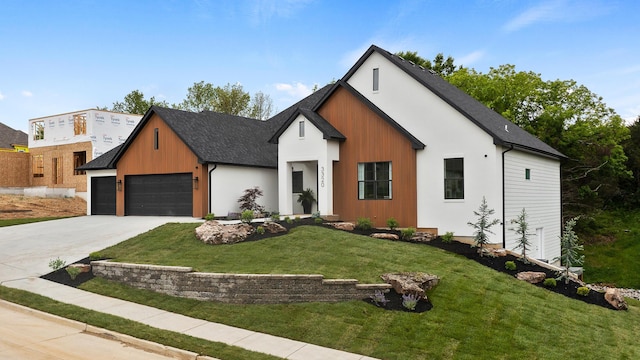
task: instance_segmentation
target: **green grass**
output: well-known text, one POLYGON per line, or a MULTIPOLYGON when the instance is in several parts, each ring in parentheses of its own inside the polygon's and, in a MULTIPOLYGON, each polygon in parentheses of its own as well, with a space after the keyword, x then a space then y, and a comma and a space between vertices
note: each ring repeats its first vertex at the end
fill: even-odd
POLYGON ((640 304, 631 300, 628 312, 618 312, 583 303, 516 280, 461 257, 425 245, 379 240, 316 227, 299 227, 284 236, 254 242, 217 246, 205 245, 194 239, 193 230, 198 224, 169 224, 103 251, 104 256, 115 257, 117 261, 192 266, 200 271, 251 273, 319 273, 329 278, 356 278, 363 282, 379 282, 379 275, 388 271, 423 271, 439 275, 443 280, 429 295, 434 307, 431 311, 420 314, 386 311, 359 301, 348 302, 265 305, 235 305, 176 298, 96 279, 84 284, 85 289, 212 321, 384 359, 531 359, 604 358, 631 359, 640 357, 640 344, 636 339, 640 326, 640 304))
POLYGON ((45 221, 54 220, 66 218, 67 217, 42 217, 38 218, 31 218, 9 219, 0 219, 0 227, 18 225, 45 221))
POLYGON ((640 289, 640 241, 640 211, 615 211, 601 212, 595 216, 594 221, 580 220, 592 224, 599 224, 588 230, 590 234, 582 237, 587 242, 584 253, 585 255, 585 281, 592 283, 604 283, 613 284, 619 287, 623 287, 640 289))
POLYGON ((4 300, 63 317, 139 338, 199 353, 226 360, 236 359, 271 360, 279 358, 220 343, 207 341, 181 334, 154 328, 137 322, 63 303, 39 295, 16 289, 0 286, 0 298, 4 300))

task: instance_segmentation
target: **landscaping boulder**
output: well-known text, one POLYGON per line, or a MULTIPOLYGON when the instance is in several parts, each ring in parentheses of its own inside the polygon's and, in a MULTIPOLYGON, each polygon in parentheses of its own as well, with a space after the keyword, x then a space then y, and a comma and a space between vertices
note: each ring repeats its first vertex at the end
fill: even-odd
POLYGON ((627 310, 628 306, 620 292, 618 288, 607 288, 604 297, 607 302, 612 305, 615 309, 620 310, 627 310))
POLYGON ((287 229, 283 226, 277 223, 273 222, 266 222, 263 224, 263 228, 264 228, 266 232, 274 234, 277 233, 287 232, 287 229))
POLYGON ((196 237, 200 240, 207 244, 231 244, 241 242, 243 241, 254 232, 254 227, 246 223, 225 225, 215 221, 207 221, 195 229, 196 237))
POLYGON ((416 232, 411 239, 412 242, 418 242, 420 243, 425 242, 429 242, 435 238, 435 235, 431 233, 425 232, 416 232))
POLYGON ((67 266, 69 268, 76 268, 80 269, 80 272, 83 273, 91 271, 91 265, 87 264, 77 263, 72 264, 67 266))
POLYGON ((535 272, 529 271, 527 272, 519 272, 516 276, 517 279, 525 281, 532 284, 536 284, 544 281, 547 275, 543 272, 535 272))
POLYGON ((374 233, 370 235, 371 237, 379 239, 394 240, 399 240, 399 236, 397 234, 387 233, 374 233))
POLYGON ((398 294, 415 294, 426 300, 425 290, 426 291, 436 286, 440 280, 438 276, 419 272, 408 272, 404 273, 387 273, 382 275, 381 278, 387 283, 391 285, 398 294))
POLYGON ((336 222, 332 223, 329 223, 327 224, 339 230, 352 231, 355 229, 355 225, 354 223, 346 222, 336 222))

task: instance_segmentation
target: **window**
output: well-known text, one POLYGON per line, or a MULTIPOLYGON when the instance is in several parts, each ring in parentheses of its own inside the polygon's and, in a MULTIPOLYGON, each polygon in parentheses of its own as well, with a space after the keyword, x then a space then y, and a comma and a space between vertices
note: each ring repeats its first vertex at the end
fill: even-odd
POLYGON ((86 114, 76 114, 78 115, 73 115, 74 125, 74 135, 86 135, 86 114))
POLYGON ((159 141, 158 136, 159 130, 158 128, 154 128, 154 149, 157 150, 159 149, 159 141))
POLYGON ((299 193, 303 192, 303 172, 301 171, 293 171, 292 174, 292 192, 295 193, 299 193))
POLYGON ((83 170, 77 170, 77 168, 85 164, 86 164, 86 151, 81 151, 83 152, 75 152, 73 153, 74 165, 74 175, 84 175, 86 172, 83 170))
POLYGON ((304 121, 300 121, 299 124, 299 136, 300 138, 304 138, 305 134, 305 123, 304 121))
POLYGON ((32 167, 33 177, 43 177, 44 175, 44 166, 43 155, 34 155, 32 158, 32 167))
POLYGON ((373 91, 378 91, 379 89, 379 68, 374 68, 373 71, 373 91))
POLYGON ((391 162, 372 162, 368 163, 358 163, 358 199, 392 199, 392 166, 391 162))
POLYGON ((44 130, 45 128, 44 121, 35 121, 30 125, 32 125, 32 129, 33 140, 40 140, 44 139, 44 130))
POLYGON ((525 171, 525 178, 526 180, 530 180, 531 173, 530 169, 526 168, 525 171))
POLYGON ((464 199, 464 173, 463 158, 451 158, 444 160, 445 174, 444 185, 445 199, 464 199))

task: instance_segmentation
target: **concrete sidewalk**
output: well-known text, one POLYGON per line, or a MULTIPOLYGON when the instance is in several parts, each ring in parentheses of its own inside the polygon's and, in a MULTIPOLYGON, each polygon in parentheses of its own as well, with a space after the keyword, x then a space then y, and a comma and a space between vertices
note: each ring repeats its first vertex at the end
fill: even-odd
POLYGON ((3 250, 0 254, 0 285, 24 290, 54 299, 58 301, 136 321, 157 328, 176 332, 211 341, 219 342, 288 359, 312 360, 317 359, 355 360, 363 359, 375 360, 368 357, 238 328, 188 317, 154 308, 92 293, 38 278, 52 270, 47 267, 49 259, 59 257, 69 263, 84 258, 91 252, 100 250, 168 222, 194 222, 200 220, 189 218, 172 218, 91 216, 66 219, 0 228, 0 246, 3 250))

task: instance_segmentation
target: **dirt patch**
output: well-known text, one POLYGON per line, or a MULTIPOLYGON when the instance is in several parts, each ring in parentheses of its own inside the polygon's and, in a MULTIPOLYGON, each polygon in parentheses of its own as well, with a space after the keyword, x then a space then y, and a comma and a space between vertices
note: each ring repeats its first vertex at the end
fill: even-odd
POLYGON ((38 218, 43 217, 59 217, 80 216, 86 214, 87 205, 85 200, 79 197, 69 198, 56 198, 30 197, 18 195, 0 195, 0 219, 38 218))

